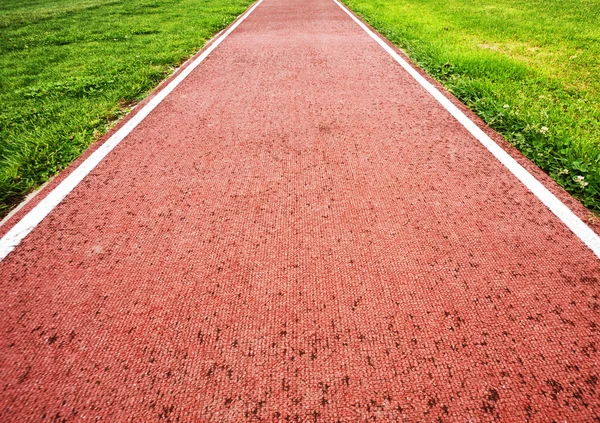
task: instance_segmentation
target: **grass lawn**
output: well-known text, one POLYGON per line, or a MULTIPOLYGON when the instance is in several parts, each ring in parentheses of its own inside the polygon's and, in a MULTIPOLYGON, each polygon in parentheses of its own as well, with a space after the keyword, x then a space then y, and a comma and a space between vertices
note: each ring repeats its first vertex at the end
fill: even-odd
POLYGON ((600 212, 600 0, 344 0, 346 4, 381 33, 407 53, 410 57, 521 151, 594 212, 600 212))
POLYGON ((1 0, 0 5, 0 217, 25 195, 65 167, 127 111, 179 65, 204 45, 208 39, 231 22, 248 7, 252 0, 1 0))

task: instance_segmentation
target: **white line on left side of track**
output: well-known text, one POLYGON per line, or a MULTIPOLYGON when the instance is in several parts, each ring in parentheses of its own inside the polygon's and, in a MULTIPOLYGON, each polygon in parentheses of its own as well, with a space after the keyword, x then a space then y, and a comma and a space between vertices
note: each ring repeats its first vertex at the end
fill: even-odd
POLYGON ((124 125, 96 150, 17 223, 0 239, 0 262, 4 259, 86 176, 126 137, 195 69, 198 65, 258 7, 263 0, 259 0, 237 20, 204 51, 165 87, 161 90, 124 125))
POLYGON ((332 0, 374 40, 407 72, 430 94, 472 135, 523 184, 555 215, 588 247, 600 258, 600 237, 590 228, 571 210, 530 173, 496 143, 456 106, 392 48, 370 29, 359 19, 337 0, 332 0))

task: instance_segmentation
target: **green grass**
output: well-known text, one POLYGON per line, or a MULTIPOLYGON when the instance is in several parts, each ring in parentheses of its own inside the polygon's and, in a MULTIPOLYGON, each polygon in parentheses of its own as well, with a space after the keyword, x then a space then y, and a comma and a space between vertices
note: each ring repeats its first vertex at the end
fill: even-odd
POLYGON ((253 0, 1 0, 0 5, 0 217, 25 195, 65 167, 127 111, 179 65, 204 45, 207 40, 245 10, 253 0))
POLYGON ((541 168, 594 212, 600 212, 600 0, 344 0, 346 4, 386 37, 406 52, 410 57, 541 168))

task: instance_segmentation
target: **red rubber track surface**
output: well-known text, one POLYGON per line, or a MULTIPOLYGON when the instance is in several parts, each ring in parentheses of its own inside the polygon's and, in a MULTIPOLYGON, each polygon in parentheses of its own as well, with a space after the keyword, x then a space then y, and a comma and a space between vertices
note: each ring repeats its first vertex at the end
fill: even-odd
POLYGON ((0 421, 368 421, 592 421, 599 418, 600 268, 595 256, 331 0, 266 0, 0 264, 0 327, 3 333, 0 351, 0 421))

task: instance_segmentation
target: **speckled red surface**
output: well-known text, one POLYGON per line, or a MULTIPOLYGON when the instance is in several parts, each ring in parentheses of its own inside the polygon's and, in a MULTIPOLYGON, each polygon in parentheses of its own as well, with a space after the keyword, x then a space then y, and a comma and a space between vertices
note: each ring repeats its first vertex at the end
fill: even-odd
POLYGON ((599 419, 600 270, 597 258, 330 0, 266 0, 0 264, 0 387, 0 420, 5 421, 392 421, 552 421, 587 422, 599 419))

